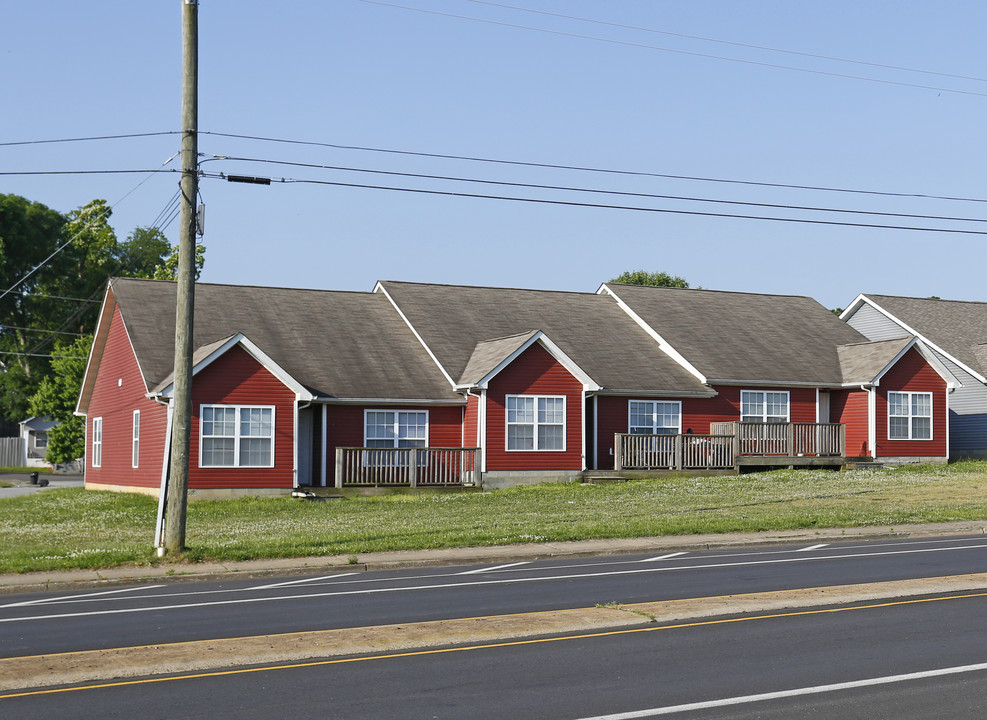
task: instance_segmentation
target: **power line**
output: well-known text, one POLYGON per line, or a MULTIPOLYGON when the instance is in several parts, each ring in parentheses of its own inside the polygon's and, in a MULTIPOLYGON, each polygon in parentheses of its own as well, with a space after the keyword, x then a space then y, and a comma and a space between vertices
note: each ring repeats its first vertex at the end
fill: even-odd
POLYGON ((122 170, 68 170, 46 171, 1 171, 0 175, 5 176, 37 176, 60 175, 83 175, 106 174, 140 174, 145 173, 149 174, 172 173, 181 172, 176 169, 124 169, 122 170))
POLYGON ((987 93, 897 81, 840 73, 716 55, 601 37, 541 28, 414 7, 376 0, 359 0, 364 3, 446 17, 568 37, 679 54, 710 59, 733 62, 764 67, 802 72, 817 75, 944 92, 974 96, 987 97, 987 93))
POLYGON ((83 333, 79 333, 56 330, 51 330, 4 325, 0 325, 0 330, 16 330, 40 333, 48 333, 75 336, 83 336, 83 333))
POLYGON ((707 203, 766 208, 847 214, 948 221, 987 223, 987 219, 975 218, 859 210, 720 199, 674 195, 600 189, 506 181, 369 169, 268 159, 227 156, 214 156, 215 159, 291 166, 412 178, 482 184, 533 189, 552 190, 631 197, 707 203))
POLYGON ((48 354, 30 353, 6 351, 0 350, 0 354, 17 356, 38 357, 61 359, 74 359, 86 361, 88 357, 56 355, 48 354))
POLYGON ((25 141, 1 142, 0 146, 18 146, 44 144, 90 141, 130 138, 134 138, 180 134, 180 131, 164 131, 162 132, 136 133, 85 137, 54 139, 48 139, 25 141))
POLYGON ((334 149, 462 161, 545 169, 564 170, 624 176, 643 177, 763 187, 906 198, 941 200, 963 202, 987 203, 987 199, 915 193, 906 193, 796 184, 730 179, 614 169, 595 167, 499 159, 479 156, 469 156, 339 144, 322 142, 218 132, 200 131, 199 135, 206 135, 277 143, 319 147, 334 149))
POLYGON ((940 72, 894 65, 871 62, 772 47, 695 35, 680 33, 639 26, 630 25, 521 7, 484 0, 467 0, 477 4, 578 21, 625 29, 733 46, 832 61, 906 72, 918 73, 943 77, 981 82, 987 82, 985 78, 940 72))
MULTIPOLYGON (((576 207, 608 209, 682 215, 770 221, 835 226, 950 233, 987 236, 987 231, 925 227, 888 225, 882 224, 800 218, 792 218, 683 210, 569 201, 435 190, 305 179, 285 178, 266 178, 272 182, 325 185, 330 186, 383 190, 442 196, 497 200, 576 207)), ((203 173, 201 177, 217 179, 228 179, 224 173, 203 173)))

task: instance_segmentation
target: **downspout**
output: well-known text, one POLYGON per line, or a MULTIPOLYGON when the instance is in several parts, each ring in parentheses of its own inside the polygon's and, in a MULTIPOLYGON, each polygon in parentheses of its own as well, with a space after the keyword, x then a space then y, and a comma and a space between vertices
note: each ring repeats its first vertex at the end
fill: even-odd
MULTIPOLYGON (((475 393, 470 389, 466 389, 467 401, 467 409, 468 407, 468 398, 473 397, 477 398, 477 418, 476 435, 474 441, 480 452, 480 467, 476 469, 482 474, 486 471, 485 415, 485 396, 483 392, 475 393)), ((465 433, 465 421, 463 424, 463 433, 465 433)), ((466 410, 464 408, 464 419, 466 410)), ((465 438, 462 444, 465 445, 465 438)))
POLYGON ((868 393, 868 448, 870 451, 872 460, 876 460, 877 456, 876 439, 876 388, 861 385, 861 389, 868 393))
POLYGON ((584 471, 587 469, 587 464, 586 417, 586 406, 587 394, 584 388, 581 393, 580 403, 581 421, 581 470, 584 471))

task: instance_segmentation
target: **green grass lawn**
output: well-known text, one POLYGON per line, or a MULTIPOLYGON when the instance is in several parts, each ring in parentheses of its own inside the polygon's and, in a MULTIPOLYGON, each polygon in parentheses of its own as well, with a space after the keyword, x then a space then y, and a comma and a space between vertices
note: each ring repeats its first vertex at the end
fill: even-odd
MULTIPOLYGON (((722 532, 858 526, 987 519, 987 462, 966 462, 946 466, 837 472, 802 470, 701 478, 669 478, 638 480, 612 485, 550 484, 481 493, 373 497, 314 502, 289 499, 249 499, 202 501, 189 503, 186 561, 229 560, 318 555, 359 555, 374 551, 722 532)), ((157 501, 147 496, 88 491, 75 487, 0 500, 0 573, 156 563, 151 549, 157 501)))

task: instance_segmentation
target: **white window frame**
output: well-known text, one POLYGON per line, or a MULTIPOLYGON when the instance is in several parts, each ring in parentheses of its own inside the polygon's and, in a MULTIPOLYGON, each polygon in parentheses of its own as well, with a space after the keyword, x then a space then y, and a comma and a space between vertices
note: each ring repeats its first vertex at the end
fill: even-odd
POLYGON ((631 434, 682 434, 682 401, 662 400, 632 400, 628 400, 628 419, 627 432, 631 434), (651 420, 650 425, 636 425, 632 423, 634 415, 634 404, 649 406, 648 414, 651 420), (659 424, 659 418, 668 417, 668 412, 658 413, 659 406, 667 406, 674 407, 677 420, 677 424, 673 426, 659 424), (635 428, 649 428, 647 432, 635 432, 635 428))
POLYGON ((199 460, 198 467, 210 469, 223 468, 231 469, 248 468, 273 468, 275 464, 276 410, 274 405, 242 405, 220 404, 204 404, 200 406, 199 419, 199 460), (204 434, 205 410, 216 408, 234 410, 234 433, 230 435, 204 434), (203 464, 203 446, 207 439, 234 439, 232 464, 203 464), (245 439, 268 439, 270 443, 270 460, 269 464, 255 465, 241 463, 241 441, 245 439), (242 435, 241 430, 241 413, 245 410, 270 410, 270 435, 242 435))
POLYGON ((791 402, 790 391, 764 390, 742 390, 740 396, 740 418, 741 422, 780 423, 787 423, 791 421, 791 402), (785 398, 785 412, 784 419, 780 420, 770 420, 767 418, 781 418, 781 415, 768 415, 768 395, 783 395, 785 398), (759 415, 744 413, 744 408, 746 404, 753 404, 744 400, 746 395, 761 395, 763 396, 760 402, 761 411, 759 415))
POLYGON ((91 466, 95 468, 101 467, 103 436, 103 417, 95 417, 92 422, 92 436, 91 443, 92 451, 91 466))
POLYGON ((934 413, 934 397, 933 392, 889 391, 887 399, 887 440, 892 441, 930 441, 934 439, 934 425, 933 421, 934 413), (905 418, 907 423, 907 437, 898 437, 892 436, 892 418, 905 418), (915 419, 928 419, 928 437, 915 437, 915 419), (916 414, 914 400, 918 396, 928 397, 928 415, 923 415, 916 414), (892 415, 893 404, 891 396, 903 396, 906 413, 892 415))
POLYGON ((505 396, 504 414, 505 426, 505 451, 510 452, 566 452, 567 446, 567 397, 563 395, 536 395, 519 394, 505 396), (516 399, 530 400, 533 406, 532 421, 526 422, 510 421, 511 401, 516 399), (541 426, 548 427, 561 427, 562 448, 545 448, 539 447, 539 430, 541 426), (510 438, 510 427, 521 427, 529 425, 532 429, 532 448, 512 448, 510 438), (561 422, 555 422, 539 421, 539 413, 542 412, 541 403, 546 400, 561 401, 561 422))
MULTIPOLYGON (((372 408, 364 410, 364 447, 386 450, 391 449, 399 449, 424 448, 428 447, 429 429, 429 411, 424 409, 400 409, 372 408), (372 427, 390 427, 390 434, 385 437, 370 437, 370 423, 371 415, 393 415, 389 423, 376 422, 372 427), (402 436, 402 426, 406 429, 422 427, 420 422, 402 424, 402 416, 422 416, 424 420, 424 438, 402 436)), ((410 453, 375 453, 367 451, 363 453, 363 464, 368 467, 395 466, 407 466, 410 462, 410 453)), ((428 463, 425 452, 418 455, 418 466, 423 467, 428 463)))
MULTIPOLYGON (((364 447, 397 448, 428 447, 429 427, 429 411, 422 409, 364 409, 364 447), (424 438, 401 437, 401 415, 420 415, 424 417, 424 438), (391 432, 390 437, 370 437, 369 433, 370 427, 368 423, 371 414, 390 414, 394 417, 390 420, 391 432), (377 445, 371 446, 369 442, 391 441, 389 445, 377 445), (406 443, 422 443, 421 445, 413 444, 401 444, 406 443)), ((405 427, 420 427, 420 422, 413 425, 409 424, 405 427)), ((382 425, 380 422, 374 425, 382 425)))
POLYGON ((139 463, 140 428, 140 410, 134 410, 133 413, 132 438, 132 468, 139 468, 139 463))

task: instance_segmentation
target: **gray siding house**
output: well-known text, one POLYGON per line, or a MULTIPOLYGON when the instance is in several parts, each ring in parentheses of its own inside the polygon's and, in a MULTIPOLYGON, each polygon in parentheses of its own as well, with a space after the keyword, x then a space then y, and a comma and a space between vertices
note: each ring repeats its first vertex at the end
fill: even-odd
POLYGON ((857 296, 841 315, 848 324, 872 341, 915 336, 920 338, 960 383, 949 396, 950 455, 952 459, 968 457, 987 458, 987 303, 867 294, 857 296))

